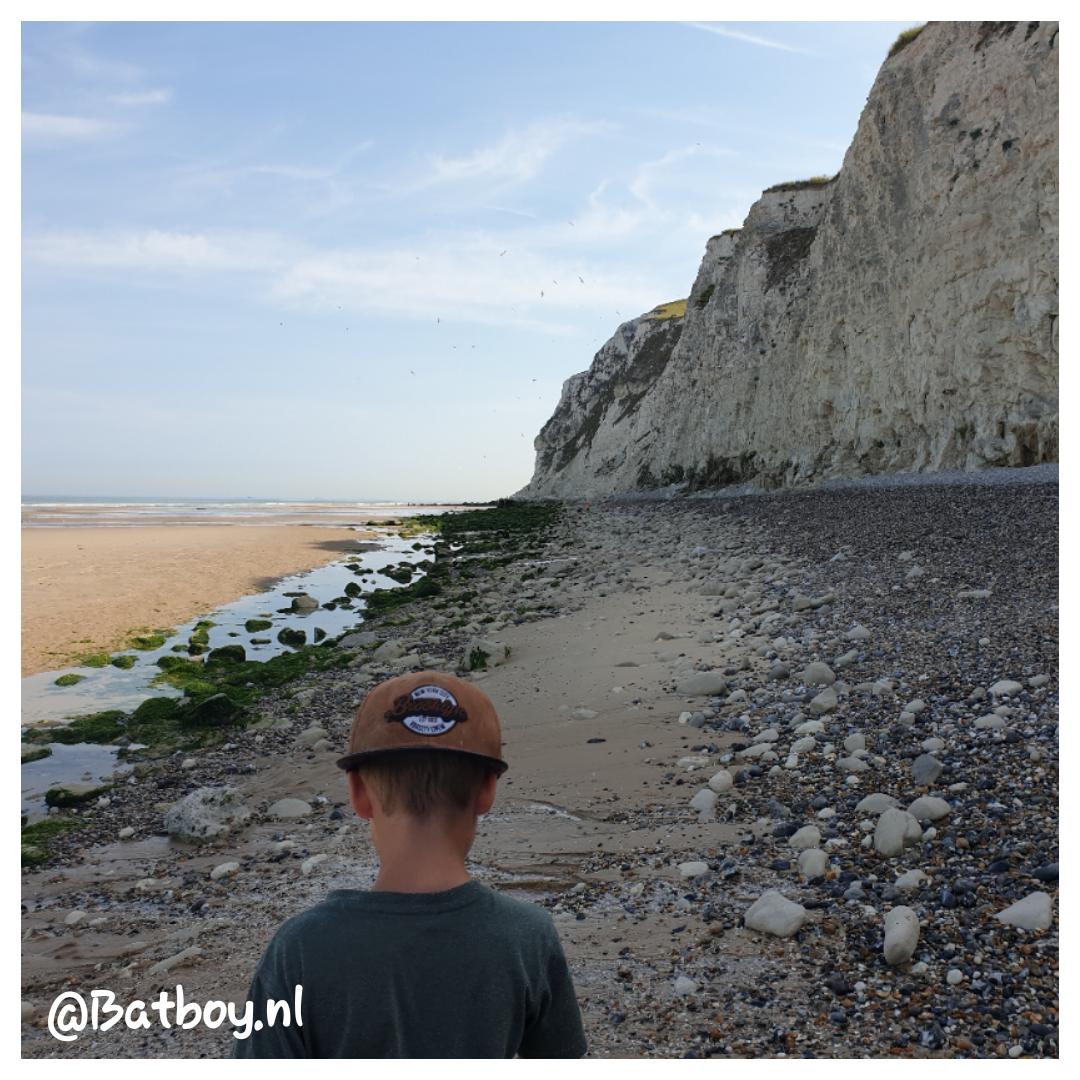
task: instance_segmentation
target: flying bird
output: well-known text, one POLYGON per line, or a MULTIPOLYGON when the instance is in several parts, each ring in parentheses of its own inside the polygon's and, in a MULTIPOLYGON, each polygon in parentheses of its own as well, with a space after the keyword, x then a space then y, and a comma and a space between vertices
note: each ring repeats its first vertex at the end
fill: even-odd
POLYGON ((573 227, 574 226, 574 222, 573 221, 568 219, 568 224, 573 227))
POLYGON ((540 290, 540 297, 543 298, 544 296, 544 290, 540 290))
POLYGON ((578 274, 579 280, 580 282, 584 284, 585 283, 583 277, 582 277, 579 275, 578 274))
POLYGON ((506 253, 507 255, 508 249, 507 249, 505 250, 504 250, 499 253, 499 257, 505 256, 506 253))

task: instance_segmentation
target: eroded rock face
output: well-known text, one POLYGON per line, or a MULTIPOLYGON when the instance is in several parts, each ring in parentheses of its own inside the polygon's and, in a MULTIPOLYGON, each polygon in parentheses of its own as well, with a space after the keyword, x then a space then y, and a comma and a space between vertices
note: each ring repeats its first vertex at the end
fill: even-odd
POLYGON ((931 23, 913 42, 882 65, 839 175, 831 182, 771 189, 751 208, 743 227, 710 239, 683 318, 660 322, 646 317, 623 324, 586 371, 566 381, 558 408, 537 439, 536 473, 519 497, 597 495, 685 482, 690 488, 749 481, 768 487, 839 475, 1026 464, 1057 460, 1057 250, 1058 126, 1057 23, 931 23))

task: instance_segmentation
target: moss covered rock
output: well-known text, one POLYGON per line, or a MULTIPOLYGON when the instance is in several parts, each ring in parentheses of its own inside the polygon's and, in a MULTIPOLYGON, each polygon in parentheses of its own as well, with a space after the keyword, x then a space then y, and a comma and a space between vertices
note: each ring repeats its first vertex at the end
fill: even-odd
POLYGON ((236 644, 219 647, 212 650, 207 657, 208 662, 242 663, 246 661, 246 651, 243 645, 236 644))
POLYGON ((85 680, 86 676, 73 673, 69 673, 59 677, 54 680, 54 685, 61 687, 67 687, 75 685, 85 680))

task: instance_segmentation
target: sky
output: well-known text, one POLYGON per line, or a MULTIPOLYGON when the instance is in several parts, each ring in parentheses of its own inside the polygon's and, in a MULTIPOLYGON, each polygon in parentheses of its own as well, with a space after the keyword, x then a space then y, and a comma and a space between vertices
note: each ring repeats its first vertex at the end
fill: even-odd
POLYGON ((838 171, 879 65, 896 36, 908 23, 23 23, 22 36, 22 487, 24 494, 487 501, 512 494, 533 474, 535 435, 554 411, 564 380, 585 368, 621 322, 688 293, 709 236, 740 223, 769 184, 838 171))

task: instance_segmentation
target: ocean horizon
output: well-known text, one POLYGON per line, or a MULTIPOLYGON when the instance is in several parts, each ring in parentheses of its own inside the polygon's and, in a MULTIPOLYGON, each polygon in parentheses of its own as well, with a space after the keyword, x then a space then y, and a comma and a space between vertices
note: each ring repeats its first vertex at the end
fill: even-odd
POLYGON ((363 524, 367 520, 418 512, 442 512, 463 507, 488 504, 475 502, 399 500, 298 499, 239 497, 73 495, 22 495, 21 506, 23 527, 46 528, 81 526, 115 527, 175 524, 181 525, 221 524, 272 525, 292 524, 341 526, 363 524))

